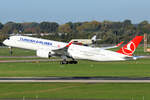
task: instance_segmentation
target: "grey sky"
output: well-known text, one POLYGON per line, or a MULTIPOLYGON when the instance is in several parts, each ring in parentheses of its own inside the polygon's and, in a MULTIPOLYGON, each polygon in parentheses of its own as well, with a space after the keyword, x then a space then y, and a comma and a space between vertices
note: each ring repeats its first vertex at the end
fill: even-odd
POLYGON ((105 20, 116 21, 122 21, 126 19, 130 19, 134 23, 138 23, 144 20, 146 20, 150 21, 150 12, 149 14, 150 6, 150 0, 0 0, 0 22, 5 23, 9 21, 20 22, 32 22, 51 21, 61 23, 59 24, 65 23, 70 21, 74 22, 83 21, 89 21, 96 20, 101 21, 105 20))

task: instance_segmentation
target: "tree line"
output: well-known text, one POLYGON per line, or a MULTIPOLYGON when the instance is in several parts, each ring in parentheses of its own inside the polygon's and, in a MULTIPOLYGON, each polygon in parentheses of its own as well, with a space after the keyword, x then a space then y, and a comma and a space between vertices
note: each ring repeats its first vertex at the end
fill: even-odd
POLYGON ((63 24, 59 24, 55 22, 43 22, 39 23, 35 22, 29 22, 21 23, 9 22, 5 24, 0 23, 0 42, 1 42, 10 35, 13 34, 37 34, 36 36, 48 39, 52 39, 55 40, 68 42, 70 40, 74 38, 79 38, 77 39, 84 38, 90 38, 94 35, 97 35, 97 38, 103 39, 98 43, 117 43, 123 40, 129 41, 132 38, 137 35, 142 35, 145 33, 150 34, 150 25, 148 21, 143 21, 138 24, 132 24, 131 20, 124 20, 123 22, 119 22, 105 21, 101 22, 94 20, 95 21, 85 22, 70 22, 63 24), (42 34, 40 33, 45 34, 49 33, 49 35, 43 36, 39 35, 42 34))

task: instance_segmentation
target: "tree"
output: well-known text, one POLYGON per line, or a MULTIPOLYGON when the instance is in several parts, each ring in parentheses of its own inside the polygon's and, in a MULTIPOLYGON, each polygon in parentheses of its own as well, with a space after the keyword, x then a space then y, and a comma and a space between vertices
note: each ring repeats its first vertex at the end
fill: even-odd
POLYGON ((60 25, 58 29, 59 32, 64 33, 71 33, 72 31, 72 30, 69 24, 62 24, 64 25, 60 25))
POLYGON ((125 20, 123 23, 124 26, 128 26, 132 24, 131 20, 125 20))
POLYGON ((150 23, 149 25, 148 21, 143 21, 138 25, 138 29, 139 29, 141 33, 150 33, 150 23))
POLYGON ((12 34, 13 32, 18 33, 21 31, 23 31, 23 26, 19 23, 9 22, 5 24, 2 30, 4 33, 8 34, 12 34))
POLYGON ((23 33, 38 33, 36 34, 40 33, 40 30, 39 23, 33 22, 31 23, 22 23, 23 29, 24 29, 23 33))
POLYGON ((84 31, 98 31, 100 29, 101 25, 101 23, 97 21, 93 21, 91 22, 86 22, 81 25, 82 26, 77 27, 77 29, 79 32, 84 31))
POLYGON ((143 22, 139 23, 139 27, 140 25, 141 27, 145 25, 148 25, 149 24, 148 21, 144 20, 146 21, 141 21, 143 22))
POLYGON ((12 34, 13 32, 12 28, 8 25, 6 23, 2 29, 2 33, 8 34, 12 34))
POLYGON ((23 31, 23 27, 22 24, 18 23, 14 23, 16 24, 13 24, 13 30, 16 30, 18 33, 23 31))
POLYGON ((70 22, 69 22, 65 24, 69 24, 69 25, 72 30, 72 31, 76 32, 77 31, 77 27, 81 26, 83 23, 79 22, 74 23, 70 22))
POLYGON ((0 29, 4 28, 3 27, 3 24, 1 22, 0 24, 0 29))
POLYGON ((41 32, 46 33, 57 32, 57 31, 59 24, 58 24, 54 22, 42 22, 42 24, 41 22, 39 26, 41 30, 41 32))

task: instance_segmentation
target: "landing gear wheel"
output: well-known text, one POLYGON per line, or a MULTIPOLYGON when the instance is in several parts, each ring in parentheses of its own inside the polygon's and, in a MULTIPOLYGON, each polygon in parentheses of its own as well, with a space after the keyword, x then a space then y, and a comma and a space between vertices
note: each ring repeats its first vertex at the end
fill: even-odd
POLYGON ((74 64, 77 64, 79 62, 75 61, 74 60, 74 64))
POLYGON ((60 64, 68 64, 68 61, 61 61, 60 64))
POLYGON ((69 64, 77 64, 79 62, 75 61, 69 61, 69 64))
POLYGON ((74 64, 77 64, 78 62, 79 61, 74 61, 74 64))

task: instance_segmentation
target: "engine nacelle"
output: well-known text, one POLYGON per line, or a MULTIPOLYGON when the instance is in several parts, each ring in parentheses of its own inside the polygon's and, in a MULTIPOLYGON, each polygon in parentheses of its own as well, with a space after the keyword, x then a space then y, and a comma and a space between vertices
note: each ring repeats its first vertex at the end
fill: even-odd
POLYGON ((46 50, 37 50, 36 53, 37 56, 40 57, 45 58, 49 58, 55 54, 54 52, 46 50))

